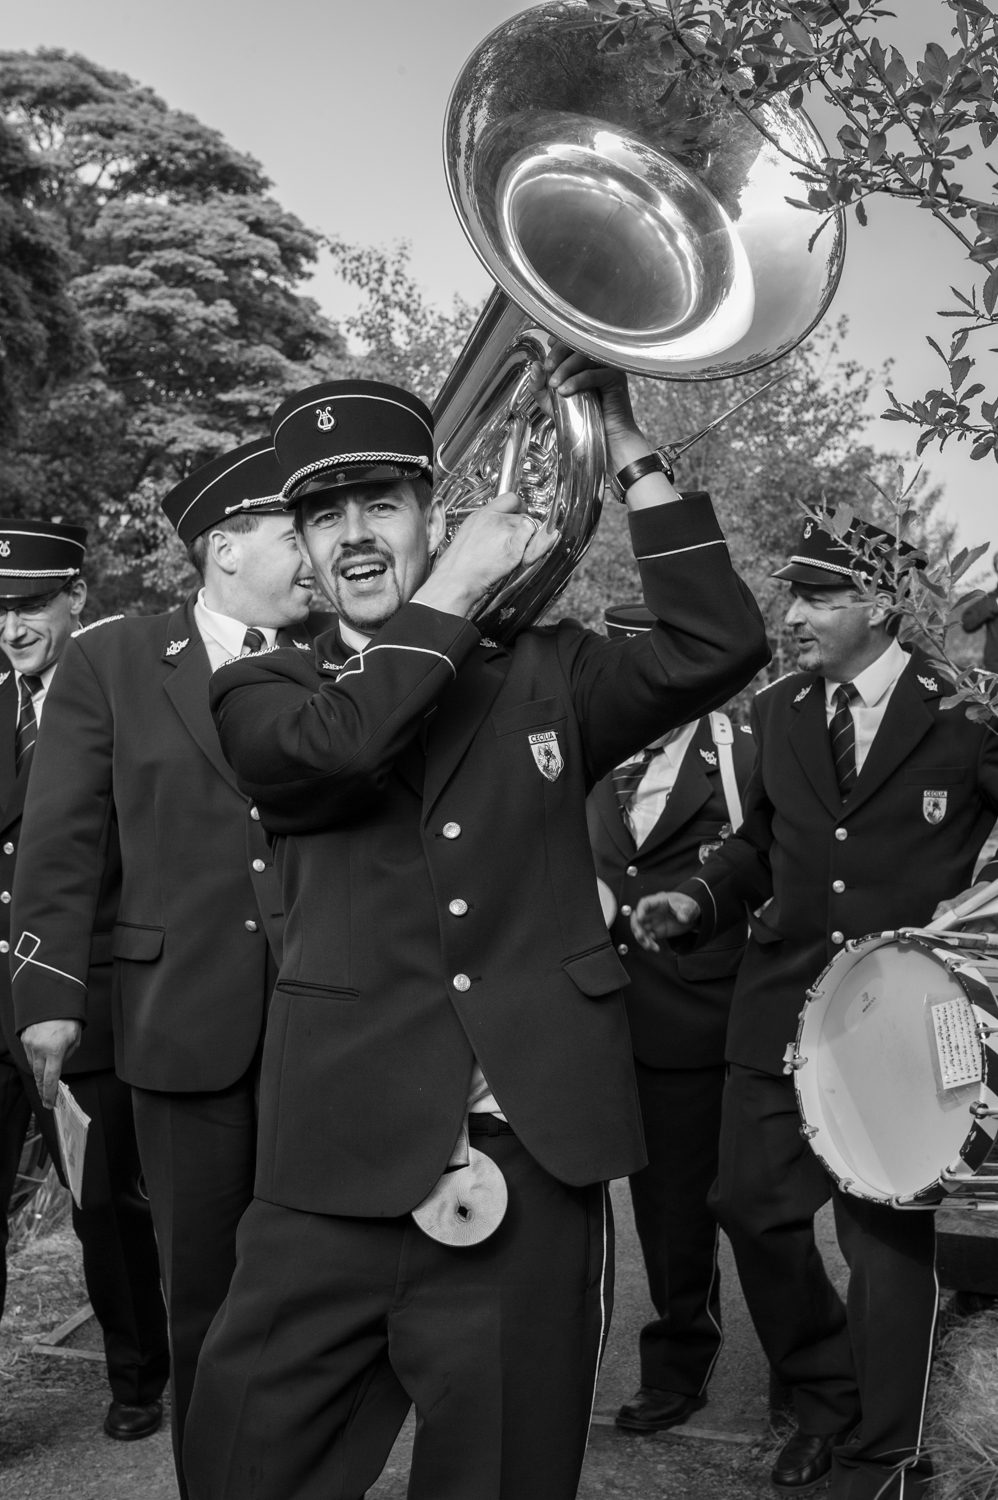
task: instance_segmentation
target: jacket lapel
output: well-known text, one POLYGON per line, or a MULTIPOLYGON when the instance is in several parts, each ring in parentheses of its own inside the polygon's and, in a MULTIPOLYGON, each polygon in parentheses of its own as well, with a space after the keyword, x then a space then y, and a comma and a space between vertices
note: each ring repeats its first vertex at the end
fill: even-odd
POLYGON ((716 774, 717 753, 710 734, 709 719, 704 717, 700 722, 680 764, 674 785, 662 814, 641 846, 641 852, 650 851, 659 844, 674 837, 677 831, 690 820, 709 799, 712 789, 710 774, 716 774), (707 760, 707 755, 713 755, 713 765, 707 760))
POLYGON ((804 681, 792 704, 793 709, 788 736, 792 750, 804 774, 818 796, 832 814, 838 816, 843 806, 835 773, 828 731, 823 679, 812 676, 804 681))
POLYGON ((169 617, 162 657, 164 676, 164 690, 188 732, 222 778, 232 786, 236 785, 234 775, 222 753, 210 711, 208 687, 211 675, 209 659, 194 618, 192 596, 169 617))
POLYGON ((15 820, 22 812, 27 783, 27 773, 17 776, 15 772, 15 743, 18 701, 18 693, 14 671, 9 669, 0 674, 0 826, 4 826, 15 820))
POLYGON ((937 676, 919 653, 912 653, 893 690, 881 722, 853 789, 844 806, 844 812, 850 813, 868 800, 908 757, 935 722, 938 698, 942 687, 937 676))
POLYGON ((591 794, 594 808, 608 834, 622 854, 629 862, 635 853, 635 844, 629 830, 625 827, 611 777, 607 776, 598 783, 591 794))
POLYGON ((439 700, 437 710, 427 719, 427 755, 424 788, 424 818, 428 814, 467 751, 505 680, 509 657, 501 647, 489 645, 483 640, 470 659, 462 665, 454 682, 439 700))

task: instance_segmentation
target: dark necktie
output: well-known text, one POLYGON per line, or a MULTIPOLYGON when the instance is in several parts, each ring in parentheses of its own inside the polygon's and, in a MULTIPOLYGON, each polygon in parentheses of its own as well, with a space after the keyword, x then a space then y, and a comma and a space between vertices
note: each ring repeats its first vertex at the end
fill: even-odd
POLYGON ((611 779, 621 815, 626 827, 633 833, 631 813, 637 792, 648 768, 657 751, 653 748, 645 748, 640 752, 639 756, 620 765, 611 772, 611 779))
POLYGON ((41 690, 43 684, 41 676, 30 674, 21 675, 19 686, 20 704, 15 740, 15 772, 19 773, 29 762, 37 736, 37 719, 32 696, 41 690))
POLYGON ((240 654, 259 651, 266 647, 266 639, 263 633, 255 627, 250 627, 246 629, 240 654))
POLYGON ((833 694, 833 714, 829 724, 829 734, 837 781, 843 799, 847 797, 855 783, 857 776, 855 741, 855 730, 850 704, 860 697, 852 682, 838 685, 833 694))

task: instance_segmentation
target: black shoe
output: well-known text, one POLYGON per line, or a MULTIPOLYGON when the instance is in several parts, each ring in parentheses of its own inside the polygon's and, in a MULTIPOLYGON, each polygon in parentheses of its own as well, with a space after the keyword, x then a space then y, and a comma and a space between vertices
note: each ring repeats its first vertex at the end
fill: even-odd
POLYGON ((785 1443, 778 1456, 771 1472, 771 1481, 777 1488, 786 1492, 798 1492, 810 1488, 827 1474, 831 1466, 833 1448, 841 1439, 839 1434, 814 1435, 798 1431, 785 1443))
POLYGON ((642 1386, 632 1398, 619 1409, 615 1419, 616 1425, 621 1429, 641 1433, 650 1433, 670 1428, 683 1423, 696 1411, 705 1405, 705 1397, 655 1389, 642 1386))
POLYGON ((160 1428, 162 1420, 162 1401, 158 1400, 142 1405, 130 1405, 113 1399, 109 1405, 103 1426, 104 1432, 113 1439, 125 1441, 137 1440, 150 1436, 160 1428))

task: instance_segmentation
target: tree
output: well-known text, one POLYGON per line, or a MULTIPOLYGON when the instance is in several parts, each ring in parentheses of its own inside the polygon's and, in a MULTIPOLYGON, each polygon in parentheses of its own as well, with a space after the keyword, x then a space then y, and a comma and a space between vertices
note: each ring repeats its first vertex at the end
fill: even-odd
POLYGON ((0 492, 4 509, 20 514, 58 514, 90 524, 99 605, 172 600, 189 575, 157 502, 166 489, 214 454, 266 431, 270 413, 287 392, 351 366, 342 336, 300 290, 317 257, 321 240, 268 195, 269 183, 258 164, 192 117, 171 109, 151 91, 82 57, 44 49, 36 54, 0 53, 0 121, 19 141, 33 174, 24 198, 36 224, 66 248, 71 259, 66 289, 85 338, 65 370, 51 369, 45 392, 0 454, 0 492))
POLYGON ((647 0, 587 0, 606 23, 605 47, 625 51, 638 47, 664 98, 681 85, 709 111, 718 103, 747 116, 778 94, 799 107, 811 91, 823 97, 839 120, 836 149, 816 164, 800 162, 801 207, 814 214, 816 238, 833 212, 849 211, 861 227, 867 224, 870 200, 884 196, 901 200, 941 222, 963 248, 968 262, 963 286, 951 288, 952 304, 942 312, 957 323, 948 350, 929 340, 946 367, 948 383, 906 403, 889 394, 884 418, 918 427, 917 452, 952 440, 970 443, 973 459, 998 458, 998 394, 977 377, 974 353, 998 326, 998 173, 978 155, 998 138, 998 16, 985 0, 939 0, 953 21, 947 43, 930 42, 921 60, 910 65, 895 46, 883 46, 874 29, 890 12, 877 0, 674 0, 657 9, 647 0), (960 180, 969 170, 974 178, 989 178, 989 190, 975 191, 960 180))

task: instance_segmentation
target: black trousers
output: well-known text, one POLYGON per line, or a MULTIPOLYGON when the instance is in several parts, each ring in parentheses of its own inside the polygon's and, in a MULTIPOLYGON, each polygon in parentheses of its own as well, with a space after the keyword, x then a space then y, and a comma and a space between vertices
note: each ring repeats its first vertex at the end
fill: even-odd
MULTIPOLYGON (((102 1331, 109 1383, 114 1399, 129 1404, 146 1404, 161 1395, 169 1373, 167 1329, 155 1240, 148 1202, 140 1189, 140 1170, 129 1089, 109 1070, 71 1076, 65 1081, 90 1119, 81 1207, 72 1206, 72 1222, 82 1249, 84 1276, 90 1301, 102 1331)), ((33 1111, 56 1166, 61 1169, 54 1115, 43 1108, 31 1077, 7 1060, 0 1060, 0 1233, 2 1280, 0 1287, 0 1312, 6 1287, 7 1213, 27 1126, 33 1111)))
POLYGON ((934 1337, 938 1290, 934 1265, 934 1214, 896 1210, 840 1193, 800 1135, 800 1122, 792 1080, 732 1065, 725 1089, 718 1180, 711 1199, 720 1223, 730 1237, 746 1301, 764 1349, 781 1380, 793 1390, 799 1426, 811 1433, 844 1433, 860 1422, 850 1441, 837 1448, 830 1496, 837 1500, 911 1500, 924 1491, 931 1465, 921 1450, 922 1426, 934 1337), (846 1308, 830 1284, 814 1236, 813 1215, 829 1197, 833 1199, 837 1236, 851 1273, 846 1308))
POLYGON ((632 1206, 656 1317, 642 1328, 639 1347, 642 1386, 696 1396, 704 1393, 722 1344, 719 1276, 717 1263, 718 1227, 706 1200, 717 1173, 721 1103, 725 1065, 693 1069, 652 1069, 636 1061, 636 1074, 649 1159, 648 1165, 630 1178, 632 1206))
POLYGON ((237 1267, 228 1299, 205 1342, 187 1428, 185 1462, 190 1500, 358 1500, 379 1475, 411 1403, 418 1412, 408 1500, 572 1500, 577 1491, 599 1364, 612 1302, 612 1228, 605 1185, 571 1189, 543 1172, 511 1135, 476 1137, 474 1143, 499 1163, 510 1191, 506 1218, 490 1239, 475 1247, 446 1247, 426 1237, 410 1218, 352 1219, 295 1212, 256 1199, 240 1225, 237 1267))
POLYGON ((185 1422, 203 1339, 227 1292, 235 1263, 236 1227, 252 1197, 256 1135, 256 1069, 225 1091, 201 1094, 171 1094, 132 1089, 138 1144, 156 1232, 169 1320, 172 1361, 172 1416, 174 1455, 180 1489, 184 1492, 180 1460, 185 1422))

